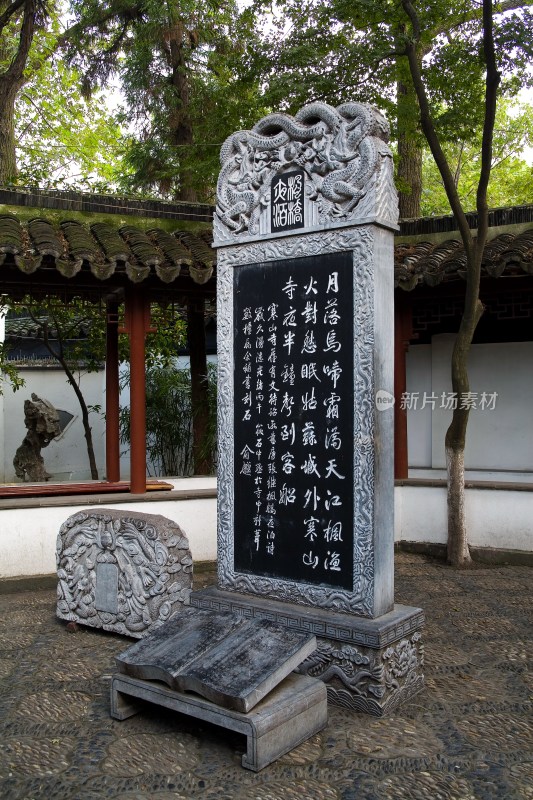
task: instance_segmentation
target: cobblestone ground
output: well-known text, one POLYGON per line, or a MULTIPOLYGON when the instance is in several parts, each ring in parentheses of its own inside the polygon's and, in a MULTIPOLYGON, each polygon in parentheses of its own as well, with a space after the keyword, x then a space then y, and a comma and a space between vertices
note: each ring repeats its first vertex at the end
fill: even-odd
MULTIPOLYGON (((55 617, 55 596, 52 590, 24 591, 0 596, 0 796, 4 800, 94 800, 107 797, 134 800, 189 800, 387 800, 391 798, 533 800, 533 701, 532 572, 528 567, 489 567, 460 572, 421 556, 399 554, 396 563, 396 601, 425 608, 427 619, 425 631, 426 689, 391 718, 377 719, 330 706, 328 728, 256 775, 240 766, 245 737, 153 707, 121 723, 109 717, 109 683, 115 656, 132 643, 123 637, 83 628, 72 634, 55 617)), ((199 573, 195 588, 215 582, 215 573, 199 573)))

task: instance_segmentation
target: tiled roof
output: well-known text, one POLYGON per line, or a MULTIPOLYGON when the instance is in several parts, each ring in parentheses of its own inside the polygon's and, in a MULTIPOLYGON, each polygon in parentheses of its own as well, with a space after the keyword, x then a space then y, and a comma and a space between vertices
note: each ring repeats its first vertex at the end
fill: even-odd
MULTIPOLYGON (((420 284, 435 286, 444 281, 465 277, 466 263, 466 256, 462 241, 458 238, 451 238, 439 243, 424 241, 395 244, 395 285, 403 289, 410 291, 420 284)), ((488 241, 484 249, 482 264, 482 276, 500 277, 503 273, 517 275, 526 273, 533 274, 533 227, 518 233, 505 232, 488 241)))
MULTIPOLYGON (((212 276, 216 261, 216 253, 211 247, 211 232, 207 229, 195 235, 179 228, 176 220, 176 229, 156 227, 146 230, 134 224, 126 224, 119 228, 103 221, 86 224, 70 218, 57 222, 38 216, 25 221, 10 213, 0 213, 0 286, 3 269, 17 267, 20 272, 30 276, 42 267, 54 269, 67 279, 88 273, 95 277, 98 285, 113 276, 123 276, 135 283, 141 283, 150 276, 158 281, 162 287, 174 284, 178 276, 191 278, 197 284, 206 284, 212 276)), ((460 279, 465 275, 466 259, 462 242, 453 227, 453 217, 445 217, 434 220, 425 219, 402 222, 402 240, 395 245, 395 285, 409 291, 420 285, 435 286, 443 282, 460 279), (427 234, 431 234, 427 240, 418 241, 427 234), (433 241, 440 230, 440 241, 433 241), (448 230, 450 237, 442 241, 448 230)), ((482 276, 533 274, 533 227, 527 224, 533 217, 533 205, 514 210, 520 218, 509 217, 513 209, 503 209, 493 212, 495 226, 502 222, 501 232, 486 244, 482 266, 482 276)))
POLYGON ((142 228, 127 224, 118 229, 105 222, 97 222, 89 226, 69 218, 56 224, 38 216, 23 222, 13 214, 0 214, 0 266, 14 262, 21 272, 32 275, 43 263, 52 261, 59 273, 67 278, 72 278, 83 269, 89 270, 98 279, 104 281, 116 273, 124 273, 133 283, 140 283, 153 273, 164 283, 172 283, 180 273, 188 274, 198 284, 205 284, 212 275, 216 260, 215 252, 210 245, 210 232, 195 235, 182 230, 171 232, 155 227, 145 232, 142 228))

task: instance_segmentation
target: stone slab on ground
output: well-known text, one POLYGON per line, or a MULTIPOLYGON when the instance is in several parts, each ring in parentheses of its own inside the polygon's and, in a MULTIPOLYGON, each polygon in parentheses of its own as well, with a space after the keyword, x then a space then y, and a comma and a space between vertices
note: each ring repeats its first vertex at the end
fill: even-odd
POLYGON ((192 586, 192 559, 187 538, 176 523, 161 515, 99 508, 85 509, 70 516, 60 528, 56 548, 58 582, 57 593, 57 616, 62 619, 136 638, 140 638, 167 620, 188 601, 192 586))
POLYGON ((310 633, 289 630, 284 626, 266 619, 247 619, 241 615, 226 612, 188 608, 117 657, 116 662, 120 672, 144 680, 160 680, 176 691, 193 691, 222 706, 244 713, 249 711, 316 649, 316 637, 310 633))
POLYGON ((242 757, 242 766, 257 772, 304 742, 327 725, 327 698, 325 686, 322 682, 303 676, 291 674, 252 710, 246 714, 223 708, 199 697, 174 691, 157 682, 140 680, 124 675, 113 675, 111 686, 111 716, 122 721, 140 711, 138 700, 144 700, 245 735, 247 740, 247 751, 242 757))

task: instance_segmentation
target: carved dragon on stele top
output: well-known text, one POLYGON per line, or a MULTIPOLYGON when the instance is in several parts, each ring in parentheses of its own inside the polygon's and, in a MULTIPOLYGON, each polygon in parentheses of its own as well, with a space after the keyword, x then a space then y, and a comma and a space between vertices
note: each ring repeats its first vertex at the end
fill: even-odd
POLYGON ((215 216, 215 243, 219 244, 261 233, 260 219, 268 210, 273 177, 295 169, 303 169, 306 177, 306 201, 314 205, 314 216, 318 224, 349 223, 360 217, 372 215, 378 216, 395 224, 397 219, 397 197, 393 182, 392 155, 388 146, 389 128, 387 121, 377 110, 366 104, 349 102, 336 107, 317 102, 304 106, 294 117, 281 113, 270 114, 258 122, 252 130, 236 132, 227 139, 221 149, 221 170, 217 186, 217 206, 215 216))

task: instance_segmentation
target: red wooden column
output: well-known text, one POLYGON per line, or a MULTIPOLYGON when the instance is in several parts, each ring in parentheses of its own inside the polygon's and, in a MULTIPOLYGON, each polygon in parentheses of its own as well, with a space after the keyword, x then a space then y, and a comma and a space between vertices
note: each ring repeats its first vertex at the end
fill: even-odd
POLYGON ((395 335, 394 358, 394 392, 395 396, 394 417, 394 451, 395 479, 408 479, 408 445, 407 422, 407 410, 401 408, 402 395, 406 392, 406 354, 412 334, 412 310, 410 300, 404 297, 404 290, 397 290, 395 298, 395 335))
POLYGON ((109 482, 120 482, 120 446, 119 423, 119 366, 118 343, 118 302, 110 299, 107 303, 106 336, 106 477, 109 482))
POLYGON ((212 467, 210 459, 205 451, 205 438, 207 430, 209 410, 205 324, 204 314, 205 308, 205 299, 202 295, 195 298, 189 298, 187 305, 187 319, 190 361, 191 383, 191 400, 193 412, 193 445, 194 475, 210 474, 212 467))
POLYGON ((146 490, 146 413, 145 336, 149 329, 149 320, 150 306, 146 294, 140 286, 134 285, 127 289, 125 301, 126 331, 129 335, 130 343, 130 492, 134 494, 144 494, 146 490))

